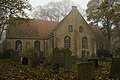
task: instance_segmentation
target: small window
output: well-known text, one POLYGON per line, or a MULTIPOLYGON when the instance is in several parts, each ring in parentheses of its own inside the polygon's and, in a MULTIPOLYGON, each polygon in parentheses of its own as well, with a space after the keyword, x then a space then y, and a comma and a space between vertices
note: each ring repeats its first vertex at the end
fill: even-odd
POLYGON ((71 25, 68 26, 68 31, 71 32, 73 32, 73 26, 71 25))
POLYGON ((81 25, 79 28, 79 32, 83 33, 81 32, 83 32, 83 27, 81 25))
POLYGON ((22 51, 22 41, 18 40, 17 40, 15 44, 15 50, 20 51, 22 51))
POLYGON ((40 42, 39 41, 35 41, 34 46, 36 50, 40 51, 40 42))

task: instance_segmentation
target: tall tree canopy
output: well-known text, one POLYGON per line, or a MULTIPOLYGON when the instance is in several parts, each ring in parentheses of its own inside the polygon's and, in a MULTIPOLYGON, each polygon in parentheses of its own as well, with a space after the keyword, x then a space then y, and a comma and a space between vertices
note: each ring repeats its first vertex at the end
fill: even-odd
POLYGON ((25 9, 26 9, 30 10, 31 8, 31 6, 27 0, 0 0, 0 39, 1 37, 1 36, 6 27, 4 26, 7 24, 11 23, 15 21, 15 17, 17 20, 18 16, 19 18, 22 17, 27 17, 26 12, 25 14, 25 9))
POLYGON ((87 5, 87 10, 86 10, 88 21, 90 21, 94 23, 95 24, 101 23, 105 30, 106 30, 106 34, 109 42, 108 44, 109 50, 109 52, 111 48, 110 44, 112 32, 112 27, 117 27, 120 21, 120 1, 118 0, 90 0, 88 4, 87 5))
MULTIPOLYGON (((39 6, 36 8, 35 9, 33 12, 32 18, 33 17, 37 19, 49 20, 54 21, 59 21, 66 16, 71 9, 72 5, 73 5, 71 1, 72 0, 61 0, 63 1, 55 2, 51 2, 43 6, 39 6)), ((79 7, 79 10, 83 13, 84 13, 84 9, 83 9, 79 7)))

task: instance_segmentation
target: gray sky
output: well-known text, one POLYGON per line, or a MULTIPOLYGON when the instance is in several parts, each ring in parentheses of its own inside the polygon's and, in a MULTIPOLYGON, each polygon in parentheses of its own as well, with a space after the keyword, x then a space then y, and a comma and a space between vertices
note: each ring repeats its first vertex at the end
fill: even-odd
MULTIPOLYGON (((59 0, 30 0, 30 4, 34 7, 38 6, 39 5, 44 5, 50 2, 51 1, 61 1, 59 0)), ((75 7, 75 4, 79 5, 84 9, 88 8, 86 6, 89 0, 72 0, 72 1, 74 4, 75 7)))

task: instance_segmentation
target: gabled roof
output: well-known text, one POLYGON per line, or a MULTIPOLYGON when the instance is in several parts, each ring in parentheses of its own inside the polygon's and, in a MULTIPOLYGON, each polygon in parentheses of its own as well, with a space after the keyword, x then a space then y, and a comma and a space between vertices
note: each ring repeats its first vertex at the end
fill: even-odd
MULTIPOLYGON (((62 22, 63 24, 65 20, 68 21, 66 20, 72 13, 72 17, 75 21, 77 18, 80 18, 80 22, 84 23, 87 27, 88 26, 89 29, 94 33, 94 32, 90 27, 89 25, 85 20, 77 8, 77 6, 72 6, 72 10, 68 13, 69 14, 65 16, 59 23, 55 28, 53 31, 56 31, 60 26, 62 22)), ((54 33, 52 32, 50 35, 52 35, 54 33)))
MULTIPOLYGON (((62 21, 59 22, 61 23, 57 22, 44 20, 36 20, 32 19, 28 21, 23 22, 22 24, 18 24, 13 26, 10 26, 7 32, 7 37, 10 38, 33 38, 46 39, 54 33, 52 32, 58 29, 60 24, 69 16, 70 13, 71 15, 74 11, 75 13, 75 15, 78 14, 81 20, 83 22, 87 25, 88 25, 88 29, 89 27, 91 31, 95 34, 97 40, 98 39, 105 39, 105 38, 100 30, 98 26, 94 25, 93 26, 89 26, 77 9, 77 7, 73 6, 71 11, 70 12, 62 21)), ((75 18, 78 17, 78 16, 73 17, 75 18)))
POLYGON ((106 39, 99 27, 96 25, 90 25, 91 29, 93 30, 97 40, 106 40, 106 39))
POLYGON ((49 33, 51 33, 58 23, 58 22, 43 20, 29 20, 31 21, 27 21, 21 24, 18 24, 14 26, 10 26, 7 33, 7 37, 11 37, 14 38, 12 37, 17 38, 33 38, 46 39, 48 37, 49 33))

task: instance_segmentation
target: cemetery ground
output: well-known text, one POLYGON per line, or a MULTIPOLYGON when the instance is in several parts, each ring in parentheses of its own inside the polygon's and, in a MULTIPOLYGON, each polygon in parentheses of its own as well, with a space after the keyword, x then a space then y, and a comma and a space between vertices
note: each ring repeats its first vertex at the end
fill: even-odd
MULTIPOLYGON (((46 66, 42 64, 36 67, 37 68, 32 68, 30 64, 26 65, 22 65, 21 62, 18 62, 12 61, 8 59, 0 59, 0 80, 76 80, 77 78, 77 73, 73 72, 65 72, 61 69, 60 68, 60 72, 56 74, 52 73, 49 67, 46 67, 46 66)), ((99 61, 99 67, 97 68, 95 68, 95 80, 108 80, 108 78, 110 75, 110 70, 111 62, 109 61, 99 61)))

